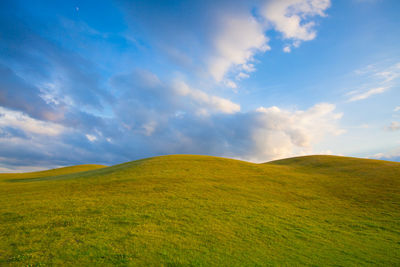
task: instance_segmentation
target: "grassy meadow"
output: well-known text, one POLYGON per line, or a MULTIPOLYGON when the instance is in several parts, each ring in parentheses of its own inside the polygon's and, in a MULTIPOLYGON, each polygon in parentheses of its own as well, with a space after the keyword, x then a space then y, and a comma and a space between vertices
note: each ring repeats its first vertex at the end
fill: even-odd
POLYGON ((329 156, 310 156, 287 159, 261 164, 207 156, 175 155, 145 159, 109 167, 98 165, 82 165, 40 172, 20 174, 0 174, 0 266, 45 266, 58 265, 81 266, 271 266, 279 265, 350 266, 370 265, 400 266, 400 163, 374 160, 329 156))

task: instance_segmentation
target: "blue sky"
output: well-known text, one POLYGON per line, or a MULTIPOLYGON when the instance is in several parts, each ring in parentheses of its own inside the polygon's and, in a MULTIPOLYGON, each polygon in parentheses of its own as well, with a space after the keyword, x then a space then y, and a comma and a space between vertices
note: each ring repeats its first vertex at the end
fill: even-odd
POLYGON ((221 156, 258 162, 306 154, 332 154, 400 161, 400 18, 400 2, 395 0, 337 0, 171 1, 22 1, 14 0, 0 2, 0 171, 24 171, 87 163, 114 164, 146 157, 168 154, 201 154, 221 156))

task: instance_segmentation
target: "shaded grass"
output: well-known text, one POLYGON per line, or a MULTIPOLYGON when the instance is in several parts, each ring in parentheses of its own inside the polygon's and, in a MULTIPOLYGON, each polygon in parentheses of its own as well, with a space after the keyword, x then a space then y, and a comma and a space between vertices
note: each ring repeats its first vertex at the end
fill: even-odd
POLYGON ((0 174, 0 265, 79 265, 206 266, 333 265, 340 266, 371 265, 394 266, 400 264, 400 163, 325 156, 302 157, 262 164, 205 156, 176 155, 152 158, 84 172, 49 172, 45 174, 0 174))

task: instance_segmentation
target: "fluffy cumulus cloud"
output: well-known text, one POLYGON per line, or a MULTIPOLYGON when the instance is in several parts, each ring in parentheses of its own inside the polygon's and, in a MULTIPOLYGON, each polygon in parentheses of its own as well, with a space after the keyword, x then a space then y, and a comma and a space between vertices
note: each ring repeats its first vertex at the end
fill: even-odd
POLYGON ((325 16, 325 10, 330 7, 330 0, 270 0, 272 1, 267 1, 263 9, 263 14, 269 23, 278 31, 282 34, 284 39, 292 41, 292 43, 284 47, 284 52, 290 52, 292 47, 298 47, 301 41, 308 41, 313 39, 316 37, 315 22, 311 19, 316 16, 325 16))
POLYGON ((237 74, 237 80, 249 77, 248 72, 255 70, 252 62, 256 54, 272 49, 268 44, 269 39, 266 35, 267 30, 273 29, 279 32, 283 35, 283 39, 290 41, 290 43, 284 46, 283 51, 290 54, 292 47, 298 47, 302 41, 309 41, 316 37, 315 23, 312 18, 318 16, 325 16, 325 11, 330 5, 330 0, 270 0, 259 6, 261 18, 257 18, 252 15, 249 9, 242 10, 241 13, 225 14, 218 19, 216 24, 218 29, 213 37, 214 52, 209 62, 209 70, 211 74, 217 82, 223 81, 227 86, 235 88, 236 84, 226 78, 226 74, 231 71, 237 74))
POLYGON ((129 98, 114 107, 117 117, 110 119, 103 118, 102 123, 97 125, 89 132, 82 128, 76 128, 35 120, 19 112, 4 110, 0 119, 0 143, 2 147, 0 157, 4 159, 1 164, 17 168, 32 165, 40 165, 47 167, 93 162, 112 164, 155 155, 180 153, 203 154, 224 156, 259 162, 295 155, 299 155, 313 152, 313 146, 326 136, 341 134, 340 129, 337 125, 341 114, 334 112, 334 105, 321 104, 304 111, 293 111, 283 110, 276 107, 260 108, 256 111, 232 113, 230 108, 216 109, 213 113, 207 107, 208 114, 199 113, 197 108, 191 108, 185 105, 188 95, 182 95, 176 105, 165 108, 165 103, 161 102, 156 106, 143 106, 129 105, 139 99, 129 98))
POLYGON ((248 157, 255 161, 262 161, 266 159, 273 159, 287 157, 296 154, 303 154, 312 153, 312 145, 318 142, 327 135, 338 135, 344 132, 336 124, 343 114, 334 112, 335 106, 331 104, 323 103, 316 105, 305 111, 295 111, 291 112, 286 110, 282 110, 277 107, 273 107, 267 108, 261 107, 256 110, 257 126, 253 130, 251 134, 254 146, 248 157))
MULTIPOLYGON (((268 45, 268 39, 264 34, 264 28, 256 19, 249 14, 245 15, 239 15, 225 15, 220 18, 220 28, 214 38, 214 43, 215 51, 210 60, 210 72, 217 82, 222 82, 226 74, 231 68, 235 68, 240 71, 248 71, 249 69, 248 63, 253 60, 254 56, 257 52, 264 52, 270 49, 268 45)), ((244 72, 240 72, 241 77, 244 78, 246 74, 244 72)))
POLYGON ((7 157, 7 165, 23 166, 31 164, 33 154, 37 164, 45 163, 49 166, 66 165, 79 162, 95 162, 111 164, 143 157, 163 154, 186 153, 218 155, 260 162, 299 154, 312 153, 312 146, 328 135, 336 135, 342 133, 337 123, 342 115, 334 111, 334 104, 318 104, 305 111, 297 110, 291 111, 273 107, 267 108, 261 107, 254 111, 240 112, 240 106, 225 98, 214 96, 190 87, 182 81, 166 82, 161 80, 155 75, 146 71, 136 71, 114 77, 111 84, 121 92, 113 108, 114 118, 104 117, 89 129, 81 127, 73 127, 62 121, 61 124, 36 120, 23 113, 5 109, 1 109, 0 125, 1 131, 0 142, 5 149, 0 153, 0 157, 7 157))

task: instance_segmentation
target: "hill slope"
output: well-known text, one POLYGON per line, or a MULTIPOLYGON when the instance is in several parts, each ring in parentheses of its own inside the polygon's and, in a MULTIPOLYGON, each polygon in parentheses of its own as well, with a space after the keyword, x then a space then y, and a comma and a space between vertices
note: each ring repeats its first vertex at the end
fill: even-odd
POLYGON ((7 179, 5 178, 14 179, 27 179, 43 177, 50 177, 62 175, 88 171, 106 167, 106 166, 102 165, 90 164, 87 164, 83 165, 79 165, 54 169, 42 171, 33 172, 21 173, 0 173, 0 179, 7 179))
POLYGON ((8 264, 127 265, 192 265, 196 266, 291 265, 400 265, 400 163, 329 156, 302 157, 260 164, 207 156, 176 155, 151 158, 84 172, 45 176, 15 177, 0 174, 0 265, 8 264))

